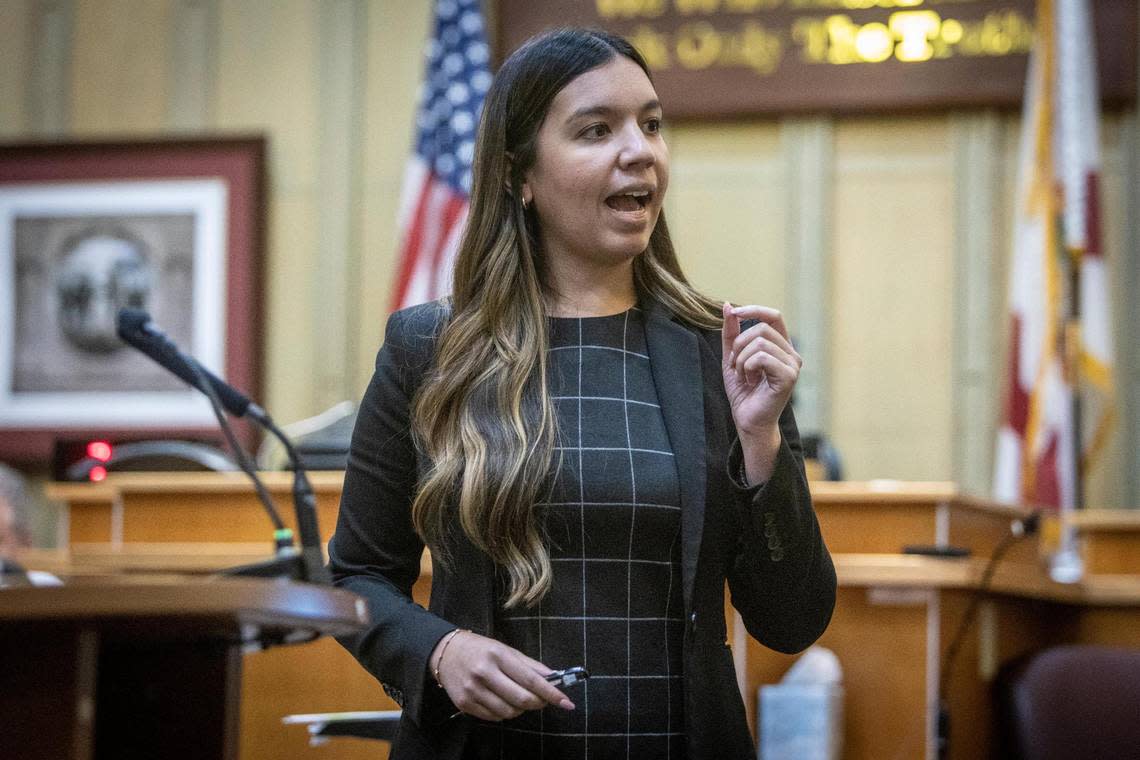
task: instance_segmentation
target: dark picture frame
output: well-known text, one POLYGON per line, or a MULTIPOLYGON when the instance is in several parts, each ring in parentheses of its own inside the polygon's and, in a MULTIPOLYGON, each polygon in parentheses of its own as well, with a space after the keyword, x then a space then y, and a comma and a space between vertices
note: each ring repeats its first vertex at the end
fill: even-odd
MULTIPOLYGON (((0 312, 0 447, 0 460, 27 465, 47 465, 58 442, 102 438, 119 441, 172 438, 217 441, 221 438, 206 402, 139 353, 107 345, 107 317, 89 336, 68 319, 68 278, 90 280, 105 269, 121 279, 134 258, 153 265, 143 277, 155 320, 187 351, 252 398, 260 399, 262 364, 262 282, 265 229, 266 143, 261 135, 223 138, 0 144, 0 312), (85 266, 96 275, 74 275, 85 266)), ((253 444, 253 429, 238 426, 245 444, 253 444)), ((123 294, 124 284, 99 290, 123 294)))

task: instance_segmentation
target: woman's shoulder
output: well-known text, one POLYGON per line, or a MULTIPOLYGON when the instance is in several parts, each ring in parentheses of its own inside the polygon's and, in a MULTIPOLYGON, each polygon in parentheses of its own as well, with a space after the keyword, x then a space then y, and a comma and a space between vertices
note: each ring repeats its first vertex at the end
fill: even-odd
POLYGON ((396 311, 389 315, 385 333, 384 343, 394 342, 410 350, 422 346, 432 346, 450 315, 451 311, 449 298, 442 298, 432 301, 415 305, 396 311))
POLYGON ((426 334, 437 335, 451 313, 450 297, 444 297, 435 300, 403 308, 394 312, 389 317, 388 326, 389 332, 393 329, 414 334, 426 334))
POLYGON ((417 376, 423 372, 434 354, 436 341, 450 314, 450 299, 443 298, 405 308, 391 313, 388 318, 382 346, 377 357, 378 365, 386 360, 392 362, 403 371, 417 376))

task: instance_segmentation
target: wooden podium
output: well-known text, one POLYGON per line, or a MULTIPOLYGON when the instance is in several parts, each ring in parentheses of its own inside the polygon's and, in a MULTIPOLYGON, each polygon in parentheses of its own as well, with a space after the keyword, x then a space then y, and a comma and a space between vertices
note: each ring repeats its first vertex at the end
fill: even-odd
POLYGON ((261 648, 351 632, 367 621, 363 600, 345 591, 285 581, 256 579, 117 576, 113 578, 77 578, 62 586, 0 589, 0 716, 0 757, 45 760, 217 758, 237 759, 242 654, 261 648))

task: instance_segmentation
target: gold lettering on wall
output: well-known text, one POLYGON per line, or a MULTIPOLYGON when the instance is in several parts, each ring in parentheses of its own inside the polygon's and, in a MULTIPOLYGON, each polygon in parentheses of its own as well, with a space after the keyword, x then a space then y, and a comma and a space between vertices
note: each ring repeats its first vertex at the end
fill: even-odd
POLYGON ((668 5, 668 0, 595 0, 595 7, 598 14, 602 19, 622 19, 657 18, 664 13, 668 5))
MULTIPOLYGON (((945 18, 925 4, 929 0, 594 0, 597 12, 603 20, 645 20, 628 35, 654 69, 661 70, 676 65, 691 71, 743 66, 762 76, 775 72, 788 50, 794 49, 804 63, 833 65, 874 64, 892 59, 906 64, 962 56, 1000 56, 1028 53, 1032 43, 1032 23, 1016 10, 997 11, 973 21, 945 18), (723 23, 726 13, 746 14, 788 8, 803 10, 839 10, 896 9, 885 21, 858 22, 845 13, 796 17, 780 29, 767 27, 756 18, 743 20, 727 30, 714 24, 711 16, 723 23), (679 16, 690 19, 671 31, 661 31, 650 23, 671 9, 679 16)), ((956 0, 959 7, 977 0, 956 0)))
MULTIPOLYGON (((1026 61, 1033 44, 1035 0, 555 0, 548 4, 525 0, 499 0, 503 22, 502 48, 507 51, 538 30, 566 22, 569 13, 577 23, 594 24, 627 37, 642 53, 657 74, 656 85, 673 100, 672 113, 688 117, 715 114, 762 114, 831 109, 842 112, 976 105, 1007 108, 1022 101, 1026 61)), ((1106 102, 1135 101, 1137 73, 1135 31, 1140 0, 1095 0, 1094 9, 1102 89, 1106 102)))
POLYGON ((643 25, 635 28, 628 38, 631 44, 641 53, 652 70, 664 70, 672 67, 672 60, 668 35, 659 33, 648 26, 643 25))
POLYGON ((678 13, 685 15, 698 14, 711 14, 720 10, 721 0, 674 0, 674 6, 678 13))
MULTIPOLYGON (((925 0, 787 0, 787 6, 796 9, 833 10, 855 10, 909 8, 916 7, 923 5, 925 0)), ((962 2, 970 2, 973 0, 958 0, 962 2)))
POLYGON ((709 22, 698 22, 681 25, 676 34, 675 43, 676 61, 687 70, 701 70, 716 66, 723 67, 738 66, 750 68, 760 75, 772 74, 782 59, 784 46, 779 34, 771 32, 759 23, 749 21, 732 31, 724 32, 718 30, 709 22))
POLYGON ((889 19, 889 30, 896 40, 895 53, 898 60, 905 62, 918 62, 930 60, 935 52, 930 41, 938 39, 941 26, 941 17, 933 11, 894 12, 889 19))
POLYGON ((796 19, 791 26, 792 40, 798 47, 801 60, 810 63, 839 65, 882 62, 892 57, 899 62, 915 63, 958 56, 1000 56, 1028 53, 1032 45, 1033 29, 1030 21, 1015 11, 993 13, 978 21, 970 22, 943 18, 933 10, 902 11, 891 14, 887 23, 857 24, 848 15, 838 14, 824 18, 806 17, 796 19))

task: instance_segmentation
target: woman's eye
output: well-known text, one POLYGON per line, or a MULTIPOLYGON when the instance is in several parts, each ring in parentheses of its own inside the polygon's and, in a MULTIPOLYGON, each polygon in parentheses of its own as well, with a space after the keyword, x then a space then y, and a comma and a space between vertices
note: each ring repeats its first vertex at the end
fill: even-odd
POLYGON ((584 130, 582 134, 584 137, 593 138, 600 138, 605 136, 610 131, 607 125, 599 123, 592 125, 584 130))
POLYGON ((649 119, 646 123, 646 131, 652 134, 655 134, 659 132, 661 128, 661 119, 656 117, 649 119))

